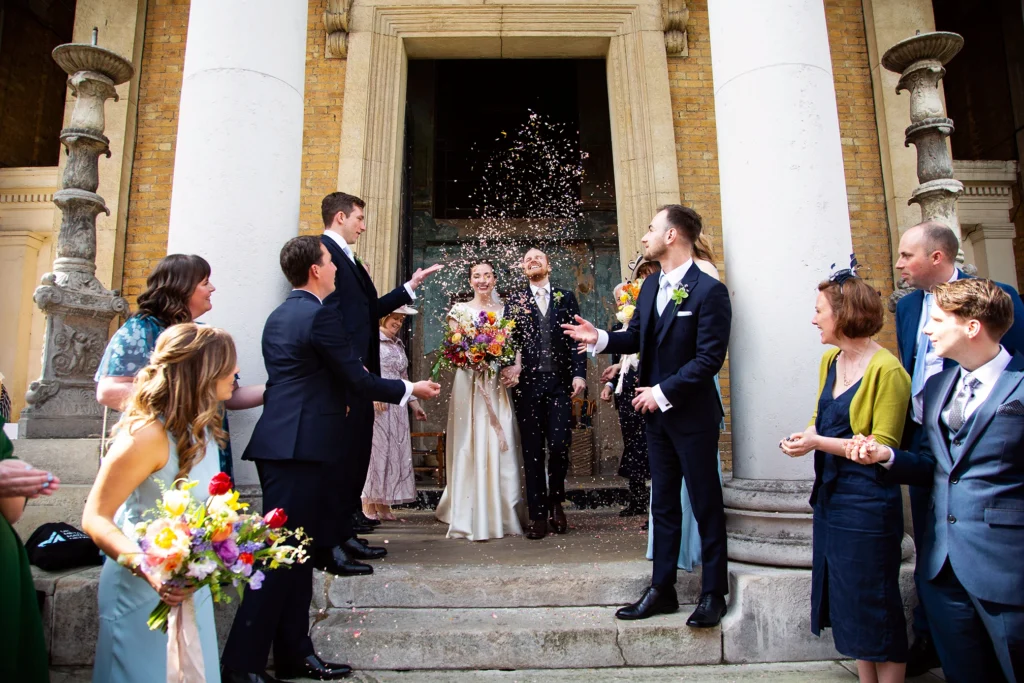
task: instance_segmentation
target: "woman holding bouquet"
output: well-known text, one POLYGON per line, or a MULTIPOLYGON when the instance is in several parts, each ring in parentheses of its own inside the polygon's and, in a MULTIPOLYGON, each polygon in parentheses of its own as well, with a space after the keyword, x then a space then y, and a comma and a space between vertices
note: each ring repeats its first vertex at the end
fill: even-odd
POLYGON ((114 431, 115 439, 101 466, 83 512, 83 527, 108 558, 103 567, 99 587, 99 635, 93 675, 94 683, 146 683, 167 679, 168 636, 164 632, 147 628, 147 618, 161 600, 172 607, 192 596, 207 683, 219 683, 218 650, 211 593, 207 587, 193 593, 188 587, 171 585, 140 571, 141 549, 129 536, 147 509, 181 478, 196 480, 200 491, 206 491, 212 478, 219 473, 218 450, 225 440, 222 402, 230 398, 234 388, 236 353, 232 338, 223 330, 191 323, 174 325, 160 335, 148 363, 136 377, 134 390, 114 431))
POLYGON ((499 357, 512 357, 503 304, 494 297, 495 277, 493 267, 487 260, 470 264, 469 275, 474 297, 470 302, 455 304, 449 312, 445 356, 456 369, 449 406, 446 455, 447 483, 436 512, 436 518, 449 525, 447 536, 478 541, 522 534, 523 503, 520 483, 519 437, 515 415, 508 391, 499 381, 499 357))

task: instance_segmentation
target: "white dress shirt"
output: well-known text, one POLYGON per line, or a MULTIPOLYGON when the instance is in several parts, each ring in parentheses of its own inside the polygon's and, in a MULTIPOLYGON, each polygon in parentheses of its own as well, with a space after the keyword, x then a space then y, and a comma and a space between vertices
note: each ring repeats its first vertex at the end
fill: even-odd
MULTIPOLYGON (((671 299, 671 291, 678 287, 693 264, 693 259, 688 259, 684 264, 666 273, 661 273, 659 280, 659 289, 656 303, 659 315, 663 313, 671 299)), ((596 343, 587 347, 592 356, 601 353, 608 344, 608 333, 603 330, 598 330, 598 339, 596 343)), ((659 385, 655 385, 651 389, 661 411, 665 412, 673 407, 664 394, 659 385)))
MULTIPOLYGON (((943 424, 947 425, 952 404, 958 394, 964 389, 965 383, 968 378, 975 378, 979 383, 968 399, 964 409, 964 423, 987 400, 1000 376, 1010 362, 1012 358, 1005 348, 1001 347, 999 353, 990 361, 971 372, 961 367, 950 398, 940 413, 940 418, 943 424)), ((886 462, 880 464, 887 469, 892 467, 895 457, 894 451, 890 448, 890 459, 886 462)))
MULTIPOLYGON (((921 315, 919 319, 915 341, 915 349, 923 334, 923 330, 930 319, 931 306, 934 305, 934 298, 929 292, 925 292, 921 315)), ((924 360, 925 364, 925 380, 942 371, 944 361, 942 357, 938 356, 933 347, 929 346, 929 350, 924 360)), ((923 420, 923 390, 918 394, 912 397, 912 418, 920 425, 923 420)), ((954 268, 952 276, 947 282, 952 282, 958 279, 959 272, 954 268)), ((915 358, 915 363, 920 361, 915 358)), ((910 374, 913 375, 913 368, 910 374)))
MULTIPOLYGON (((355 256, 351 248, 343 237, 339 234, 331 230, 325 230, 324 234, 330 237, 342 250, 353 264, 357 263, 355 256)), ((415 290, 411 287, 409 282, 405 282, 404 287, 412 300, 416 300, 415 290)))
MULTIPOLYGON (((401 406, 405 406, 410 400, 417 400, 412 396, 413 386, 414 386, 409 380, 402 379, 402 381, 405 386, 405 393, 401 401, 398 405, 401 406)), ((322 299, 312 292, 307 289, 296 288, 291 291, 304 291, 316 297, 319 303, 323 305, 322 299)))

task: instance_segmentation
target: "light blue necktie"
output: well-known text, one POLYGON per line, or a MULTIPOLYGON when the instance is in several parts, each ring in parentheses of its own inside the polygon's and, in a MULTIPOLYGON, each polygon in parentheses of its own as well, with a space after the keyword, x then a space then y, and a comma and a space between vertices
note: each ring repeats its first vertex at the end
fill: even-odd
MULTIPOLYGON (((921 331, 919 335, 912 378, 912 396, 917 396, 923 391, 927 378, 927 354, 931 351, 932 347, 929 337, 921 331)), ((924 305, 925 316, 929 315, 931 299, 931 294, 925 294, 924 305)))
POLYGON ((349 259, 352 263, 356 263, 353 252, 352 251, 350 247, 346 246, 344 249, 344 252, 349 259))

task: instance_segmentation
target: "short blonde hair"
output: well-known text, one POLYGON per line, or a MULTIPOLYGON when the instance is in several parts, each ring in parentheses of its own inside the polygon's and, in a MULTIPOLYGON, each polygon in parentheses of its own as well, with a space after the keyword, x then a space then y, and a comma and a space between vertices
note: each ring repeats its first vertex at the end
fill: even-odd
POLYGON ((936 304, 939 308, 961 320, 978 320, 996 341, 1000 340, 1013 324, 1014 316, 1013 303, 1009 295, 994 282, 988 279, 978 278, 966 278, 936 285, 932 290, 936 304))
POLYGON ((389 318, 396 317, 400 317, 404 321, 405 315, 400 313, 393 312, 384 316, 379 319, 379 327, 383 327, 389 318))

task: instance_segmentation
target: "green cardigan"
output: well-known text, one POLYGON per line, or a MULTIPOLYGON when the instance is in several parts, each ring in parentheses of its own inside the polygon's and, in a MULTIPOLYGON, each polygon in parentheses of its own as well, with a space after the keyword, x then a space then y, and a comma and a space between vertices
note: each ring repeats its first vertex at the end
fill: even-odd
MULTIPOLYGON (((868 363, 861 383, 851 402, 850 409, 850 422, 854 434, 874 435, 877 442, 894 448, 899 446, 902 437, 910 395, 911 379, 897 358, 884 348, 876 352, 868 363)), ((818 397, 824 391, 829 367, 840 352, 839 348, 832 348, 824 354, 821 360, 818 397)), ((817 403, 810 423, 815 424, 817 413, 817 403)))

